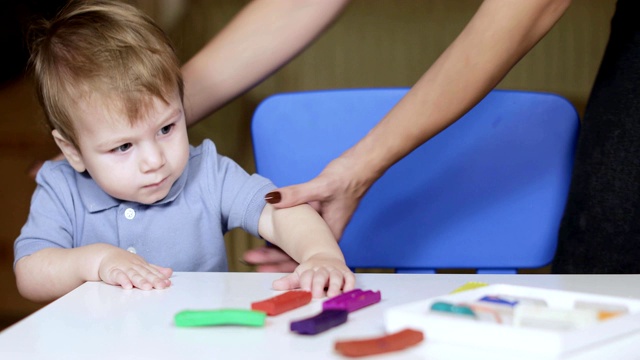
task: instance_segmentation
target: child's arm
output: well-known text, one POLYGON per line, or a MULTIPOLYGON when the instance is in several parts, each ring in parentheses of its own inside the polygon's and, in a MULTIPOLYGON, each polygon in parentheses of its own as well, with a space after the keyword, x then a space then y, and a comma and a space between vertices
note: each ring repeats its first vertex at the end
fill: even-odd
POLYGON ((343 255, 330 229, 318 213, 310 206, 306 204, 284 209, 276 209, 267 203, 260 217, 259 224, 259 232, 262 237, 280 247, 294 259, 300 263, 293 273, 275 281, 272 286, 278 290, 287 290, 295 288, 300 288, 312 292, 314 297, 323 297, 324 289, 327 288, 327 296, 335 296, 344 291, 352 290, 355 285, 355 276, 346 265, 343 255))
POLYGON ((100 243, 70 249, 50 248, 40 250, 31 255, 23 257, 16 263, 15 270, 17 286, 21 295, 30 300, 38 302, 47 302, 64 295, 87 281, 101 281, 113 285, 119 285, 126 289, 136 287, 145 290, 166 288, 171 284, 169 278, 172 273, 172 269, 159 267, 148 263, 139 256, 114 246, 100 243))

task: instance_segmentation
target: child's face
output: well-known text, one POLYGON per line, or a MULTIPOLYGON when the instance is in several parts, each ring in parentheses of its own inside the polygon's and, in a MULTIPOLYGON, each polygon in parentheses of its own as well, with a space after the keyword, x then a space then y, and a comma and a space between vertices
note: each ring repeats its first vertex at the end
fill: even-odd
POLYGON ((74 122, 80 150, 79 156, 82 164, 91 176, 105 192, 118 199, 146 204, 157 202, 166 196, 174 182, 179 178, 186 166, 189 155, 189 147, 184 110, 177 92, 167 104, 155 97, 148 113, 132 127, 126 116, 117 112, 109 111, 109 108, 93 100, 80 104, 80 118, 74 122))

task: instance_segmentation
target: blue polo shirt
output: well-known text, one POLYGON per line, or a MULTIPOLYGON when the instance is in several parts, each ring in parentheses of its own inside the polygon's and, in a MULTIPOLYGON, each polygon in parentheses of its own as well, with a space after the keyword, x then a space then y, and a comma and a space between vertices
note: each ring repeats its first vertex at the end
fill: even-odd
POLYGON ((112 197, 103 191, 87 173, 78 173, 66 161, 46 162, 36 177, 37 187, 32 198, 29 217, 14 245, 15 258, 14 265, 21 258, 46 248, 73 248, 96 243, 107 243, 138 254, 150 263, 171 268, 175 271, 228 271, 223 234, 232 229, 241 228, 253 235, 258 236, 258 220, 265 205, 264 196, 275 187, 270 181, 256 174, 250 175, 229 158, 219 155, 212 141, 206 139, 201 146, 190 148, 190 157, 185 170, 164 199, 151 205, 122 201, 112 197))

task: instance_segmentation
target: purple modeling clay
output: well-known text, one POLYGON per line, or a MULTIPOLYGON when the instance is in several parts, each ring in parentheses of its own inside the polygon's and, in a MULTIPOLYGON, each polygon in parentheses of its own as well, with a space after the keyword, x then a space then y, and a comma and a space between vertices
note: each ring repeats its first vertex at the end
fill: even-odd
POLYGON ((344 310, 324 310, 319 314, 309 318, 293 322, 290 325, 290 330, 297 333, 307 335, 315 335, 342 324, 346 322, 348 317, 348 312, 344 310))
POLYGON ((342 309, 351 312, 376 303, 381 302, 381 296, 380 291, 374 292, 370 290, 365 291, 358 289, 354 289, 354 290, 347 292, 327 300, 323 304, 323 310, 336 309, 342 309))

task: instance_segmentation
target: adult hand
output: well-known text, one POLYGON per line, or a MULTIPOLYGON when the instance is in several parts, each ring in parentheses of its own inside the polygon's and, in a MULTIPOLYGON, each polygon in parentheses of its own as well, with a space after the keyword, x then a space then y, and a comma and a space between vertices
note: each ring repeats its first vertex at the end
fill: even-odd
POLYGON ((300 265, 281 249, 274 246, 266 246, 246 251, 243 256, 243 260, 250 265, 256 265, 256 272, 281 272, 288 273, 292 272, 300 265))
MULTIPOLYGON (((360 201, 370 186, 377 178, 367 178, 363 176, 369 169, 358 171, 357 167, 349 164, 349 155, 344 155, 329 163, 320 175, 306 183, 281 188, 268 194, 265 199, 276 208, 284 208, 308 203, 316 209, 327 223, 336 239, 340 239, 345 227, 352 216, 360 201)), ((260 248, 248 250, 243 256, 244 261, 257 266, 256 271, 261 272, 291 272, 299 265, 278 247, 265 246, 260 248)))
POLYGON ((265 200, 277 208, 284 208, 307 203, 316 209, 327 223, 336 239, 340 239, 345 228, 362 198, 376 178, 366 177, 367 169, 360 172, 354 167, 345 155, 331 161, 317 177, 305 183, 280 188, 266 195, 265 200))
MULTIPOLYGON (((343 155, 328 164, 320 175, 306 183, 281 188, 266 195, 265 200, 277 208, 285 208, 302 204, 309 203, 323 218, 327 223, 336 239, 340 239, 346 225, 351 218, 360 200, 374 180, 368 180, 356 175, 365 174, 366 170, 359 172, 356 167, 349 165, 349 156, 343 155)), ((248 250, 243 256, 243 260, 257 267, 257 272, 292 272, 298 265, 295 261, 280 249, 272 246, 265 246, 260 248, 248 250)))
POLYGON ((292 272, 299 264, 278 247, 270 245, 266 245, 258 248, 247 250, 242 257, 243 261, 250 265, 256 265, 256 272, 292 272))

